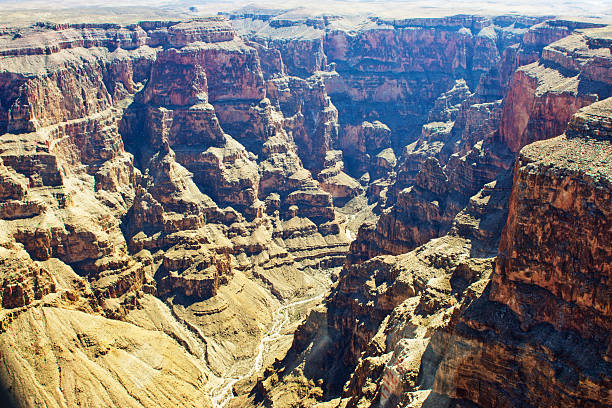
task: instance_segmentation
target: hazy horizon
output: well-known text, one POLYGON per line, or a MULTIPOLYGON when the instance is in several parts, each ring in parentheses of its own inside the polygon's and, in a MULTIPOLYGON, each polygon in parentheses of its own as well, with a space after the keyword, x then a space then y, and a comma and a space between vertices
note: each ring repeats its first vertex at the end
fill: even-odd
POLYGON ((17 24, 25 24, 44 19, 60 22, 67 21, 106 20, 116 22, 132 21, 141 18, 187 18, 195 16, 210 15, 219 12, 235 10, 247 6, 288 10, 299 8, 308 14, 374 14, 392 17, 418 16, 437 16, 470 13, 486 15, 497 14, 548 15, 559 17, 586 18, 612 23, 612 2, 595 0, 565 1, 556 3, 524 0, 494 0, 484 1, 458 0, 451 2, 440 0, 427 1, 419 0, 369 1, 351 0, 313 1, 304 7, 304 2, 296 0, 279 1, 225 0, 202 1, 182 0, 136 0, 129 3, 106 0, 92 0, 85 3, 76 0, 58 1, 27 0, 23 1, 9 0, 0 0, 4 11, 0 17, 0 24, 6 25, 17 24))

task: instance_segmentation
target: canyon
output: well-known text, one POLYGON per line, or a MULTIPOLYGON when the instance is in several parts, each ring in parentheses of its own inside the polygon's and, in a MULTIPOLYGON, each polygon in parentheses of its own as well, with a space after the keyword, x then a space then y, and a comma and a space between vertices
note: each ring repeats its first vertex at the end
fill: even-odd
POLYGON ((7 406, 236 407, 528 407, 571 406, 604 407, 612 405, 612 30, 606 19, 506 13, 407 15, 272 8, 249 5, 213 14, 120 21, 40 21, 2 26, 0 32, 0 378, 7 406))

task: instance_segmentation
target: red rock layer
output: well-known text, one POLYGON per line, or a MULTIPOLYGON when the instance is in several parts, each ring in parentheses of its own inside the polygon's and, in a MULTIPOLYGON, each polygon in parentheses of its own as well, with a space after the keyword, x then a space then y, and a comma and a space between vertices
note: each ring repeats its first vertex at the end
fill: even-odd
POLYGON ((543 406, 562 405, 604 407, 612 403, 610 388, 610 301, 612 293, 610 255, 610 221, 612 213, 611 171, 609 157, 612 147, 612 99, 606 99, 581 110, 574 116, 565 135, 529 145, 521 150, 516 166, 507 224, 503 233, 495 272, 489 289, 457 319, 453 330, 440 335, 434 345, 442 355, 433 390, 459 401, 468 400, 480 406, 543 406))

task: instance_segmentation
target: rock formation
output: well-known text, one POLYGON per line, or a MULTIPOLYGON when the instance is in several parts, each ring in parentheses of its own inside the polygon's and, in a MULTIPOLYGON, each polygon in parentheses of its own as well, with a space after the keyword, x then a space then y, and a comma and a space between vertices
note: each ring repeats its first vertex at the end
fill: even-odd
MULTIPOLYGON (((383 211, 376 225, 364 225, 352 247, 348 262, 357 262, 379 254, 397 254, 405 252, 447 231, 454 216, 466 205, 467 201, 481 186, 512 166, 513 152, 534 141, 553 137, 562 133, 571 115, 584 106, 609 96, 608 68, 612 65, 606 44, 607 28, 584 30, 542 48, 540 60, 516 69, 506 100, 490 100, 482 85, 488 78, 484 75, 474 94, 469 93, 464 82, 457 82, 454 87, 436 100, 428 116, 429 123, 423 125, 421 137, 414 143, 406 147, 395 183, 389 187, 392 206, 383 211), (579 55, 578 62, 566 56, 572 53, 579 55), (430 158, 435 158, 441 163, 434 165, 430 158), (437 187, 435 192, 428 188, 427 184, 437 187)), ((533 48, 536 34, 528 31, 519 47, 533 48)), ((505 62, 500 60, 498 70, 504 69, 505 62)), ((573 26, 561 20, 561 27, 573 26)))
POLYGON ((612 98, 585 107, 574 115, 565 134, 545 141, 534 143, 522 149, 517 160, 507 223, 503 232, 494 275, 483 295, 459 316, 452 329, 441 333, 431 349, 442 356, 434 384, 434 392, 455 399, 471 401, 481 406, 541 406, 561 404, 584 406, 606 406, 611 404, 609 347, 610 297, 610 195, 610 157, 612 146, 611 130, 612 98))
MULTIPOLYGON (((554 138, 550 127, 543 126, 533 139, 546 139, 523 148, 516 161, 513 179, 509 167, 512 155, 492 156, 507 142, 506 153, 512 150, 513 141, 500 139, 510 114, 534 105, 525 101, 503 108, 460 108, 449 128, 435 123, 423 126, 423 137, 407 150, 411 153, 426 145, 431 129, 447 129, 443 140, 453 140, 453 131, 461 130, 457 152, 445 157, 447 146, 423 148, 421 170, 415 173, 406 160, 391 190, 393 205, 385 210, 376 224, 363 225, 337 282, 323 307, 315 309, 295 334, 293 345, 284 360, 274 365, 258 385, 257 394, 265 406, 286 406, 297 398, 306 399, 306 406, 360 407, 365 406, 547 406, 556 405, 605 406, 609 405, 608 311, 608 226, 610 199, 608 195, 610 98, 577 111, 578 105, 567 106, 562 92, 551 91, 547 109, 574 114, 565 134, 554 138), (494 179, 450 214, 447 228, 440 229, 440 212, 450 191, 465 191, 480 182, 461 163, 470 157, 479 177, 494 179), (458 119, 469 110, 474 115, 491 112, 482 126, 496 124, 485 140, 474 143, 470 139, 479 133, 458 119), (420 245, 416 234, 427 234, 420 245), (439 161, 448 160, 444 168, 439 161)), ((580 44, 583 38, 594 38, 588 51, 601 54, 597 61, 611 68, 606 30, 585 30, 543 48, 545 56, 549 49, 566 50, 567 44, 580 44)), ((591 101, 606 97, 608 88, 590 79, 591 101)), ((550 89, 552 77, 543 77, 539 83, 550 89)), ((429 118, 446 118, 436 111, 436 103, 429 118)), ((508 95, 514 95, 514 86, 522 86, 520 81, 513 81, 508 95)), ((575 90, 576 83, 560 82, 556 90, 565 84, 575 90)), ((545 57, 537 64, 547 65, 545 57)))
POLYGON ((380 15, 321 14, 249 7, 211 17, 131 23, 38 23, 0 29, 0 383, 16 406, 295 406, 323 407, 475 405, 481 406, 552 405, 609 406, 610 234, 610 156, 612 63, 609 27, 592 20, 579 22, 549 17, 458 15, 452 16, 391 18, 380 15))
MULTIPOLYGON (((115 404, 176 405, 180 399, 193 394, 189 404, 210 405, 208 378, 222 376, 234 362, 247 363, 272 318, 273 306, 286 299, 303 297, 326 286, 313 268, 339 266, 348 247, 348 239, 335 214, 332 198, 302 165, 293 135, 319 132, 298 117, 286 118, 280 107, 281 94, 270 103, 257 50, 240 39, 224 18, 210 18, 187 22, 147 22, 126 27, 111 25, 39 25, 23 29, 15 39, 3 39, 2 157, 1 177, 4 262, 2 281, 3 328, 10 334, 13 320, 23 319, 24 327, 34 327, 47 313, 72 323, 87 314, 65 314, 64 308, 99 315, 97 326, 86 326, 75 334, 95 337, 98 330, 121 330, 104 319, 122 320, 126 331, 156 330, 176 355, 199 370, 193 377, 177 375, 176 396, 162 401, 158 396, 138 397, 127 387, 112 398, 115 404), (199 334, 189 342, 177 332, 183 323, 199 334), (161 321, 155 296, 165 299, 171 309, 161 321), (259 147, 250 152, 238 140, 259 140, 259 147), (237 321, 232 315, 255 316, 252 321, 237 321), (227 320, 227 328, 211 322, 227 320), (263 199, 279 193, 277 201, 263 199), (244 353, 230 352, 240 345, 244 353), (224 132, 231 129, 237 139, 224 132), (196 346, 207 351, 198 354, 196 346)), ((74 395, 74 379, 55 378, 54 394, 13 385, 9 373, 31 371, 31 364, 19 357, 27 347, 5 361, 4 382, 20 405, 64 399, 71 406, 86 398, 105 405, 106 397, 93 388, 84 395, 74 395)), ((69 332, 60 341, 53 332, 40 333, 22 328, 28 336, 41 336, 63 348, 70 344, 69 332)), ((330 105, 320 84, 306 89, 324 94, 310 109, 326 111, 330 105)), ((120 353, 125 347, 106 339, 105 353, 120 353)), ((71 372, 62 358, 50 364, 65 373, 71 372)), ((86 364, 84 375, 96 375, 97 365, 86 364)), ((147 383, 145 390, 165 378, 155 373, 157 380, 147 383)), ((328 183, 330 191, 342 183, 328 183)), ((154 363, 154 370, 166 370, 154 363)), ((103 383, 99 391, 112 386, 103 383)))

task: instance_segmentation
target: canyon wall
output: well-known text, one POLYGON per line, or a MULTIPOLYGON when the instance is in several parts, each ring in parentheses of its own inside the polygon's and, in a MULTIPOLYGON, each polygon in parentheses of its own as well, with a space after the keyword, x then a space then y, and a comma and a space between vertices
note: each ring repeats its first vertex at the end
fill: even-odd
MULTIPOLYGON (((392 198, 376 224, 362 226, 356 241, 352 243, 348 262, 353 263, 381 254, 398 254, 406 252, 448 231, 453 218, 466 204, 468 199, 484 184, 512 166, 515 152, 527 144, 559 135, 563 132, 571 116, 582 107, 610 96, 609 70, 610 64, 609 50, 606 44, 607 28, 581 31, 541 48, 541 58, 516 70, 509 85, 508 95, 504 100, 490 101, 482 85, 490 78, 484 78, 472 95, 461 81, 437 99, 428 117, 429 123, 423 125, 421 138, 405 148, 397 172, 395 184, 388 188, 392 198)), ((514 58, 533 60, 533 44, 541 27, 536 26, 526 32, 514 58)), ((563 27, 570 31, 571 24, 561 21, 547 23, 557 30, 563 27)), ((500 60, 497 71, 510 70, 505 60, 500 60)))
POLYGON ((457 83, 452 91, 441 95, 429 114, 429 118, 451 118, 450 126, 434 122, 423 126, 422 137, 415 145, 424 148, 404 163, 391 189, 391 206, 383 212, 376 224, 363 225, 326 304, 314 310, 297 332, 287 357, 268 371, 256 389, 264 405, 285 406, 296 399, 307 398, 308 404, 334 407, 547 406, 607 406, 609 402, 609 297, 609 187, 609 142, 610 102, 606 77, 612 67, 608 29, 591 29, 578 32, 542 48, 542 56, 536 61, 518 69, 509 83, 508 98, 521 95, 521 99, 506 99, 493 110, 491 104, 448 104, 456 94, 470 100, 479 96, 462 91, 464 83, 457 83), (440 229, 440 210, 451 189, 466 194, 478 178, 468 177, 459 165, 464 149, 469 149, 463 159, 476 158, 470 167, 491 180, 449 214, 446 228, 440 229), (451 134, 461 128, 459 152, 443 155, 450 146, 442 144, 436 151, 427 139, 439 140, 439 133, 451 134), (582 55, 573 71, 554 61, 553 55, 582 55), (508 132, 506 125, 525 119, 525 129, 533 127, 533 133, 508 132), (546 71, 533 79, 537 87, 524 89, 523 72, 546 71), (597 77, 580 73, 593 64, 601 68, 597 77), (476 128, 465 122, 469 114, 482 125, 476 128), (439 111, 442 104, 459 108, 439 111), (515 161, 512 152, 522 148, 515 161), (485 140, 471 141, 482 134, 485 140), (424 235, 419 242, 414 234, 424 235))
POLYGON ((507 224, 502 235, 495 271, 485 293, 454 322, 453 328, 440 334, 432 343, 434 351, 442 354, 434 384, 434 391, 459 401, 464 400, 483 406, 535 406, 566 405, 604 407, 612 403, 609 352, 610 292, 610 180, 611 128, 612 98, 585 107, 575 114, 563 135, 529 145, 521 150, 516 164, 507 224))
POLYGON ((210 390, 232 366, 247 368, 276 308, 283 300, 312 296, 328 285, 318 268, 340 265, 350 242, 334 210, 333 199, 301 164, 292 134, 333 131, 334 114, 323 87, 295 80, 278 98, 296 99, 294 92, 310 91, 311 112, 332 112, 329 118, 307 122, 303 116, 284 117, 275 98, 274 106, 266 96, 267 88, 257 50, 240 39, 224 18, 213 17, 189 22, 145 22, 132 26, 40 24, 15 30, 2 38, 2 134, 1 162, 3 274, 2 279, 2 323, 5 348, 17 332, 23 334, 25 343, 3 354, 2 382, 19 405, 91 402, 95 404, 165 406, 216 404, 210 390), (37 338, 55 347, 44 361, 25 358, 37 338), (119 367, 116 358, 142 359, 143 367, 119 367), (48 319, 56 321, 48 330, 37 326, 48 319), (151 374, 144 383, 133 369, 151 374), (65 356, 85 352, 78 363, 65 356), (97 315, 88 325, 81 323, 89 314, 97 315), (74 326, 74 332, 60 330, 62 325, 74 326), (155 347, 143 339, 150 338, 155 333, 155 347), (112 337, 125 331, 124 342, 112 337), (80 393, 84 380, 92 384, 80 393), (249 151, 238 140, 248 140, 249 151))
MULTIPOLYGON (((0 231, 0 380, 17 406, 45 405, 146 406, 288 406, 294 403, 342 406, 469 401, 480 405, 509 404, 495 394, 514 395, 520 381, 497 371, 518 347, 537 347, 542 324, 555 340, 571 330, 580 350, 606 337, 610 291, 594 282, 607 279, 606 183, 609 101, 593 103, 611 96, 609 29, 596 23, 515 16, 490 17, 463 15, 434 18, 389 19, 371 16, 297 16, 285 12, 254 9, 186 21, 144 21, 137 24, 40 24, 2 29, 0 36, 0 231), (530 333, 518 346, 482 337, 480 329, 502 334, 517 329, 530 333), (330 294, 309 313, 293 311, 281 320, 282 303, 319 300, 332 285, 330 294), (487 308, 491 302, 513 316, 517 327, 499 327, 487 308), (567 142, 589 156, 563 161, 567 142), (499 367, 482 370, 487 353, 498 353, 499 367), (548 196, 552 203, 531 213, 526 207, 548 196), (574 222, 582 226, 582 235, 565 240, 574 222), (564 221, 554 231, 535 220, 564 221), (530 291, 532 286, 550 301, 535 302, 530 291), (540 155, 560 162, 550 171, 540 155), (572 262, 582 258, 586 270, 572 262)), ((598 367, 581 367, 575 375, 565 342, 550 352, 562 362, 555 399, 590 402, 605 391, 607 362, 602 345, 588 356, 598 367)), ((524 382, 544 405, 544 390, 535 390, 536 373, 524 382)), ((539 360, 526 348, 522 368, 539 360)))

